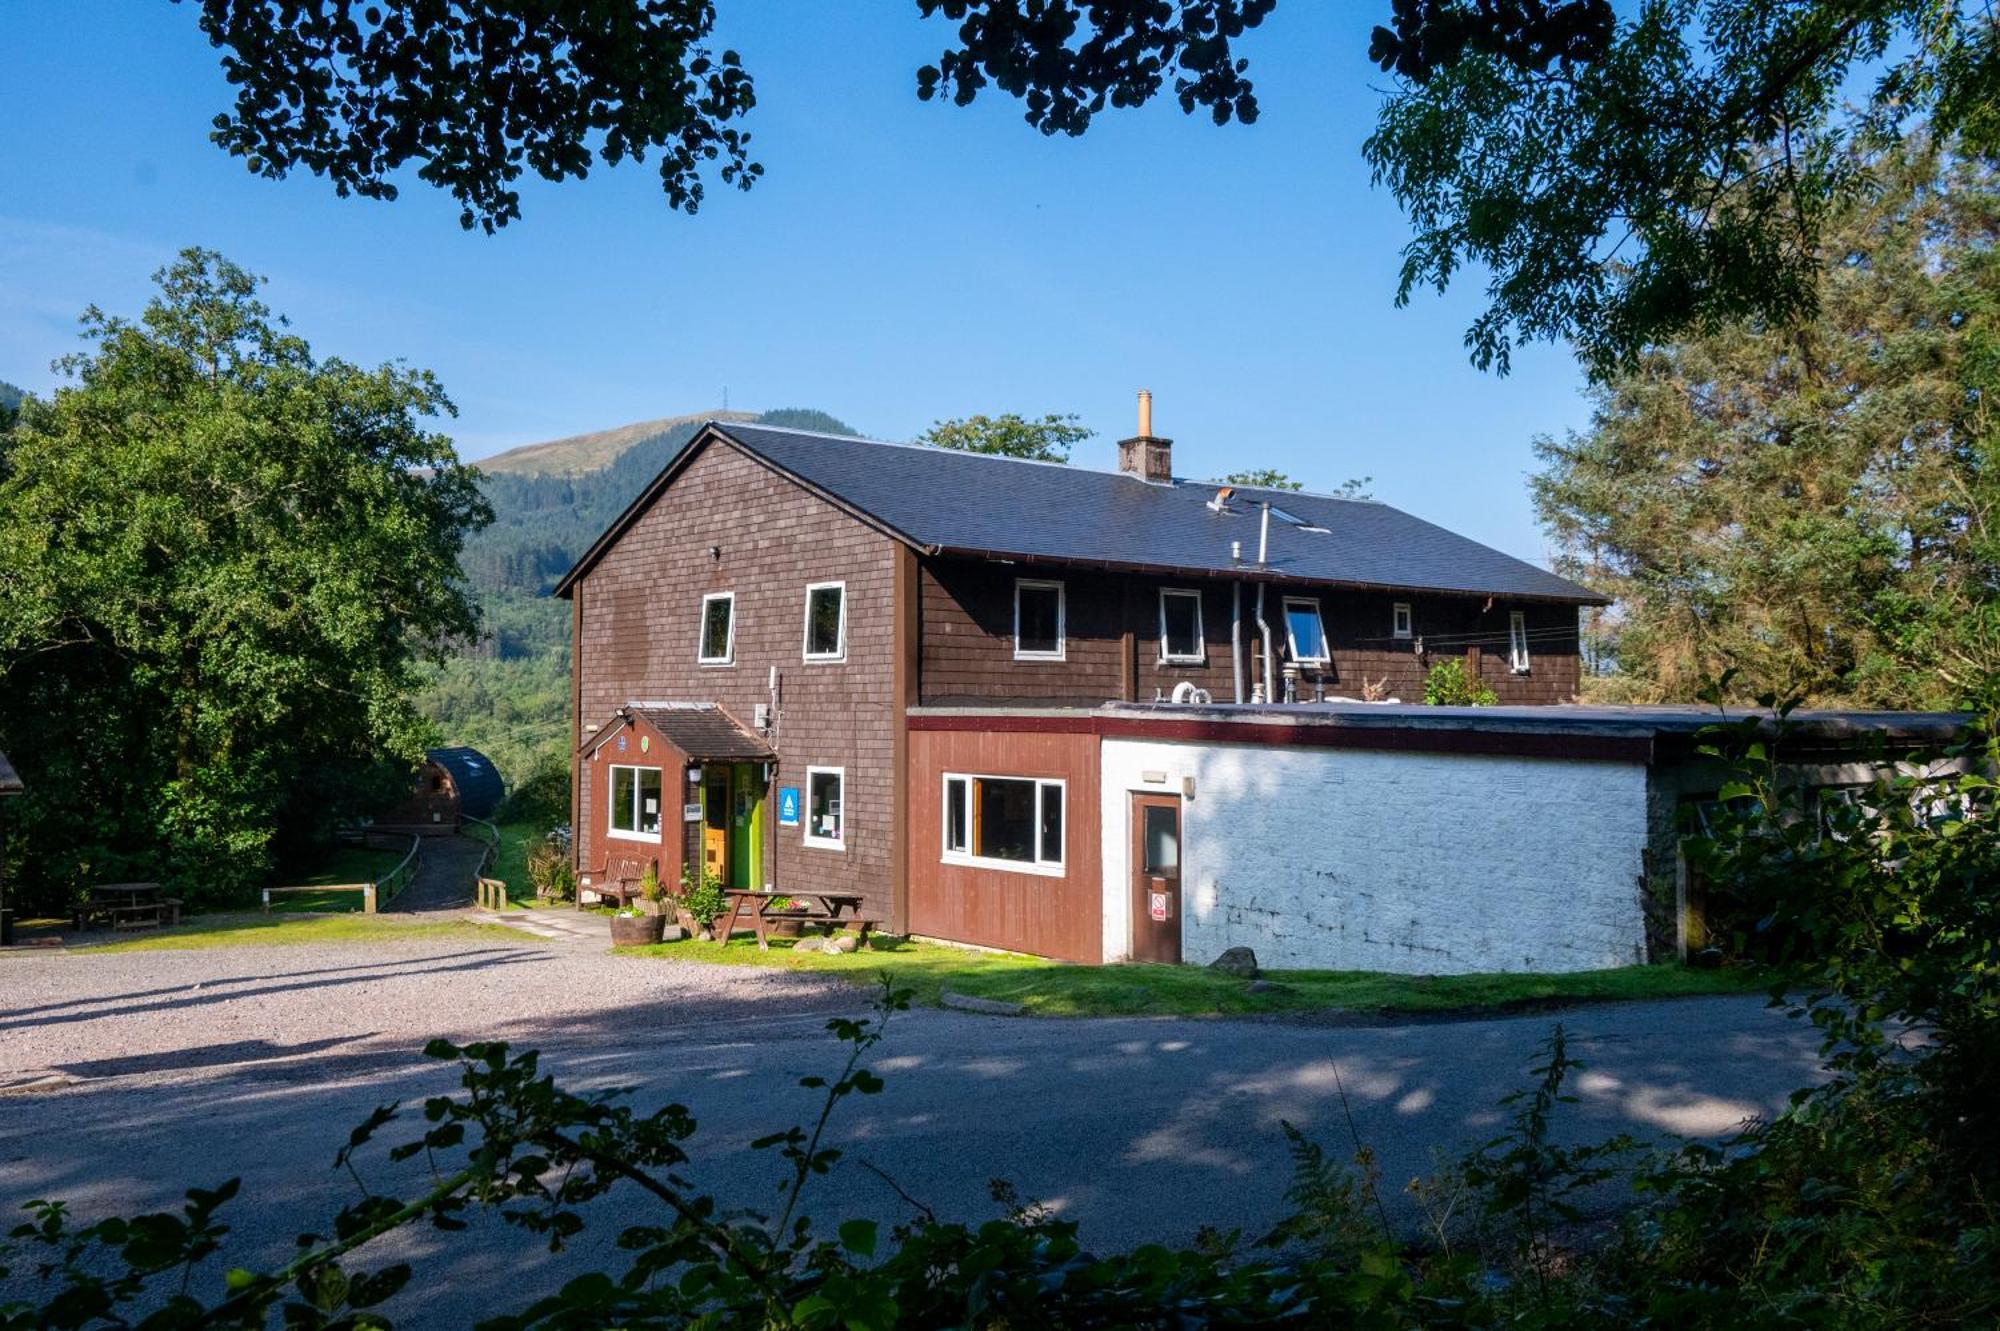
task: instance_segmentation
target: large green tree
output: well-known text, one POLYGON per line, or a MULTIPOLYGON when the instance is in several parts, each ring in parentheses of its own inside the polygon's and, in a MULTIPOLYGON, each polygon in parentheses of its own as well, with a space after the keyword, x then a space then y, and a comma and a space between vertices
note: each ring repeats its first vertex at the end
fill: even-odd
POLYGON ((157 275, 158 293, 135 321, 88 310, 81 324, 89 348, 62 363, 70 382, 46 401, 30 399, 0 458, 0 743, 27 781, 10 847, 24 866, 24 885, 49 905, 76 884, 107 873, 155 875, 200 902, 243 895, 278 853, 367 797, 419 754, 430 732, 411 702, 419 663, 477 628, 457 563, 465 532, 489 520, 488 509, 446 438, 423 423, 452 407, 429 373, 319 358, 257 299, 257 280, 216 254, 191 249, 157 275))
POLYGON ((1814 317, 1797 327, 1748 322, 1667 344, 1599 387, 1589 429, 1537 445, 1545 467, 1532 484, 1542 519, 1559 546, 1561 569, 1619 601, 1599 627, 1616 668, 1594 685, 1603 696, 1628 700, 1691 700, 1705 680, 1735 668, 1734 694, 1802 694, 1816 702, 1929 707, 1957 703, 2000 666, 2000 426, 1993 409, 2000 376, 2000 171, 1919 137, 1857 164, 1869 187, 1830 227, 1815 280, 1814 317))
POLYGON ((980 415, 937 421, 917 438, 917 442, 941 448, 1022 459, 1066 463, 1073 447, 1096 434, 1073 414, 1048 414, 1038 418, 1027 418, 1015 413, 1005 413, 995 416, 980 415))

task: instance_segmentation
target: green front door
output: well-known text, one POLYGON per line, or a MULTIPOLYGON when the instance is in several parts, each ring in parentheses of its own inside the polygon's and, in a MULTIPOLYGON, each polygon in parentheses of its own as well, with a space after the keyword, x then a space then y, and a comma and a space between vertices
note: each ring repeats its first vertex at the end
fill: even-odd
POLYGON ((763 887, 762 872, 763 809, 765 790, 760 764, 735 764, 729 785, 731 801, 727 887, 739 890, 758 890, 763 887))

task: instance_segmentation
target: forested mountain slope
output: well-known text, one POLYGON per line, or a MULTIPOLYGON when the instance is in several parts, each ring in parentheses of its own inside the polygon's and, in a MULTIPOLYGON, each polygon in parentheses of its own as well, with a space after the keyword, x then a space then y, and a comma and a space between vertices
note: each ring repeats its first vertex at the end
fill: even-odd
MULTIPOLYGON (((541 767, 566 766, 569 624, 566 603, 550 597, 547 591, 621 511, 712 415, 666 418, 656 434, 634 426, 574 438, 593 441, 635 433, 630 443, 602 467, 566 475, 553 470, 487 472, 480 484, 496 515, 493 524, 469 540, 461 562, 479 597, 485 636, 442 669, 427 691, 423 703, 449 742, 473 745, 491 756, 512 788, 541 767)), ((756 415, 730 412, 727 418, 846 434, 856 433, 838 419, 814 409, 780 409, 756 415)), ((501 456, 511 466, 547 446, 536 445, 501 456)))

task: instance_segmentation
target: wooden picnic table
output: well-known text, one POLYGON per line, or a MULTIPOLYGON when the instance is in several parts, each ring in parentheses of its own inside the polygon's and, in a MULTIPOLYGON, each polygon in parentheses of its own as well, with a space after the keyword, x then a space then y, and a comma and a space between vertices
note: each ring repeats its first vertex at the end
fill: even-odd
POLYGON ((715 941, 725 944, 747 912, 748 923, 756 932, 759 949, 768 950, 768 930, 771 922, 788 920, 854 928, 863 939, 878 921, 859 915, 864 898, 854 894, 809 891, 767 892, 756 890, 731 890, 724 893, 728 908, 715 931, 715 941), (786 907, 774 906, 781 899, 793 903, 786 907))
POLYGON ((80 930, 87 928, 93 920, 101 920, 114 929, 142 928, 177 923, 181 901, 162 897, 160 884, 145 882, 94 884, 87 899, 75 912, 75 925, 80 930))

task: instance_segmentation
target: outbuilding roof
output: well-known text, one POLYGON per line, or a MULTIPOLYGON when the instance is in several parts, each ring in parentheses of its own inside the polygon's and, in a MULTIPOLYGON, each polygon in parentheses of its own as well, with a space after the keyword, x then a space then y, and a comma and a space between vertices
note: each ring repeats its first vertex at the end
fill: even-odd
POLYGON ((0 753, 0 795, 9 795, 23 792, 24 785, 4 753, 0 753))
POLYGON ((737 722, 728 712, 712 702, 659 702, 633 701, 618 709, 616 722, 588 736, 582 748, 593 750, 615 732, 615 726, 639 717, 688 758, 705 761, 765 761, 775 758, 775 752, 766 741, 737 722))
POLYGON ((1545 570, 1376 501, 1198 482, 1149 483, 1129 474, 734 422, 711 422, 696 435, 556 586, 564 596, 697 452, 721 441, 792 478, 889 534, 925 552, 1202 575, 1236 576, 1366 588, 1500 596, 1578 604, 1608 604, 1607 598, 1545 570), (1273 505, 1266 561, 1257 563, 1263 503, 1273 505), (1213 502, 1223 489, 1234 489, 1226 505, 1213 502))
POLYGON ((471 817, 489 818, 498 806, 504 794, 504 783, 496 768, 484 754, 470 747, 457 746, 427 750, 427 759, 440 765, 449 773, 458 796, 460 812, 471 817))

